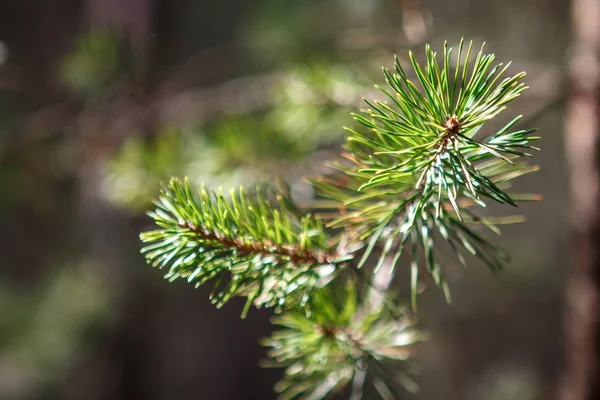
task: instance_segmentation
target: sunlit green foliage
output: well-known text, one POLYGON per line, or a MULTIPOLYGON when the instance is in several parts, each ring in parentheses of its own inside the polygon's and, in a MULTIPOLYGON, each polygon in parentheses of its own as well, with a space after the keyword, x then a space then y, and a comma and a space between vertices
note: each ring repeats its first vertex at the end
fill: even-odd
POLYGON ((508 66, 493 65, 494 55, 481 51, 472 59, 472 43, 464 48, 462 40, 453 64, 450 49, 445 44, 441 64, 427 45, 424 68, 409 54, 414 80, 396 58, 394 71, 383 70, 389 89, 381 89, 385 99, 366 102, 370 108, 353 116, 359 128, 348 128, 344 159, 333 164, 333 174, 312 180, 318 196, 328 200, 313 204, 315 213, 303 215, 288 197, 279 196, 276 203, 266 200, 260 189, 251 195, 243 190, 232 191, 228 200, 202 186, 199 197, 193 196, 190 186, 175 179, 163 191, 151 215, 160 229, 141 234, 147 259, 155 266, 169 268, 167 279, 182 277, 199 284, 214 280, 213 301, 220 306, 236 295, 247 297, 244 316, 251 304, 274 307, 283 313, 275 323, 285 327, 266 342, 277 365, 287 366, 286 378, 277 386, 283 398, 319 399, 350 384, 357 394, 371 385, 381 398, 399 399, 400 387, 411 388, 411 382, 399 379, 398 370, 389 363, 403 361, 411 354, 403 348, 419 339, 412 333, 407 336, 405 317, 394 306, 387 287, 380 290, 374 283, 382 265, 393 274, 406 249, 410 254, 412 307, 416 311, 416 294, 422 268, 429 273, 450 299, 438 253, 441 244, 452 250, 464 266, 464 253, 470 253, 496 271, 509 257, 479 233, 478 225, 499 233, 498 224, 521 221, 514 217, 495 219, 478 217, 475 206, 485 207, 488 201, 516 207, 517 201, 537 199, 533 196, 508 193, 511 180, 538 169, 523 160, 531 155, 534 130, 515 128, 521 117, 515 118, 500 130, 485 133, 485 123, 500 113, 527 88, 522 83, 525 73, 504 77, 508 66), (360 296, 351 284, 340 294, 338 282, 361 276, 374 291, 383 290, 386 300, 375 306, 367 293, 360 296), (370 260, 376 258, 371 274, 357 270, 370 260))
POLYGON ((166 278, 172 280, 183 278, 198 285, 214 279, 216 283, 211 298, 220 307, 236 295, 243 295, 248 297, 244 314, 253 303, 259 307, 265 305, 281 309, 291 296, 293 304, 306 304, 313 290, 328 283, 345 261, 344 257, 331 248, 321 224, 310 215, 299 217, 289 210, 284 200, 280 198, 272 205, 259 190, 253 199, 243 188, 232 190, 227 201, 221 194, 209 191, 203 187, 197 197, 192 194, 189 184, 173 179, 156 202, 157 209, 150 214, 160 229, 143 233, 141 239, 148 244, 142 250, 149 262, 158 267, 170 266, 166 278))
MULTIPOLYGON (((393 72, 383 69, 389 89, 381 88, 387 101, 366 101, 369 107, 365 112, 353 116, 363 129, 347 129, 346 157, 351 163, 337 162, 333 164, 340 176, 317 179, 315 184, 322 194, 335 200, 347 211, 330 222, 331 227, 358 230, 366 244, 359 266, 365 263, 377 243, 383 243, 383 250, 379 255, 379 266, 388 254, 393 255, 393 269, 407 246, 411 250, 413 306, 415 305, 421 253, 426 268, 449 297, 441 266, 436 256, 435 241, 442 239, 453 249, 461 263, 465 264, 463 253, 470 253, 483 261, 494 270, 498 270, 509 257, 490 243, 473 228, 474 224, 483 224, 495 232, 499 232, 495 224, 476 215, 472 205, 486 206, 486 200, 516 206, 516 200, 529 200, 532 196, 512 195, 507 192, 510 180, 538 169, 519 159, 532 156, 528 151, 536 149, 529 142, 539 138, 530 136, 532 129, 512 129, 521 117, 517 117, 500 130, 486 134, 482 130, 484 123, 505 109, 507 103, 519 96, 526 87, 521 83, 524 73, 502 78, 508 66, 493 65, 494 54, 483 54, 483 46, 470 67, 472 43, 464 52, 462 41, 456 56, 458 68, 452 69, 451 50, 445 45, 441 65, 437 61, 435 53, 426 47, 426 68, 421 67, 411 52, 410 61, 419 86, 410 80, 397 58, 393 72)), ((498 221, 511 222, 514 218, 498 221)))

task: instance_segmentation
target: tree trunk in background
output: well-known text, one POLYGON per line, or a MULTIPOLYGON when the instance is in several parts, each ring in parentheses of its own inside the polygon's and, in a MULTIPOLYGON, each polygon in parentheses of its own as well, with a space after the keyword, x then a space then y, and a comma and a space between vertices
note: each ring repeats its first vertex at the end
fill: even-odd
POLYGON ((572 264, 569 273, 566 290, 565 329, 566 371, 558 394, 561 400, 585 400, 600 399, 600 372, 599 368, 600 342, 600 263, 599 176, 598 139, 600 135, 600 0, 571 0, 572 42, 569 66, 570 80, 569 87, 570 93, 566 108, 566 150, 570 167, 572 264))

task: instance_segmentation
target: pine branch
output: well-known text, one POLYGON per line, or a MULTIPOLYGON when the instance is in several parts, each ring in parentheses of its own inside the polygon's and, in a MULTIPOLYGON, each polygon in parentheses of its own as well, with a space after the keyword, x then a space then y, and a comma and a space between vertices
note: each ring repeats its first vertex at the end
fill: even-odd
POLYGON ((255 200, 242 189, 231 192, 229 202, 219 193, 210 192, 203 186, 197 199, 192 193, 188 183, 173 179, 158 199, 155 211, 149 214, 160 228, 149 232, 141 233, 141 239, 148 245, 141 250, 149 262, 158 267, 170 267, 166 277, 170 280, 184 278, 199 285, 211 280, 216 280, 211 298, 219 307, 238 294, 248 298, 243 314, 247 312, 250 305, 275 307, 280 310, 291 297, 303 304, 307 302, 311 292, 331 280, 347 260, 331 249, 322 226, 319 221, 308 215, 298 219, 295 213, 290 212, 280 198, 276 207, 264 198, 259 189, 255 200))
POLYGON ((444 45, 443 64, 439 65, 434 52, 426 45, 426 68, 421 67, 411 53, 409 58, 419 84, 410 81, 399 60, 395 59, 394 72, 382 69, 390 90, 380 87, 388 102, 365 100, 369 108, 362 113, 353 115, 360 129, 348 128, 345 158, 351 162, 333 162, 334 176, 316 179, 313 184, 321 194, 338 202, 336 206, 345 212, 329 221, 328 227, 359 232, 364 244, 360 267, 366 262, 378 244, 382 246, 375 272, 388 255, 392 255, 392 270, 396 266, 405 250, 410 250, 412 262, 412 301, 415 308, 419 269, 418 260, 422 257, 426 268, 449 299, 449 292, 435 250, 440 239, 448 243, 461 263, 466 264, 462 253, 470 253, 483 261, 494 270, 500 269, 509 257, 473 230, 472 224, 482 225, 499 234, 497 225, 479 217, 472 209, 475 205, 486 207, 486 200, 516 206, 516 199, 536 199, 507 193, 511 180, 538 169, 519 159, 532 156, 528 151, 537 149, 529 143, 539 138, 531 136, 533 129, 512 130, 522 116, 516 117, 503 128, 487 137, 479 138, 481 129, 487 121, 495 117, 526 89, 522 82, 525 72, 500 80, 508 67, 501 64, 492 67, 494 54, 483 54, 483 46, 475 58, 473 67, 469 68, 472 43, 468 45, 465 56, 461 40, 457 57, 457 68, 452 72, 451 49, 444 45))
POLYGON ((286 367, 285 377, 274 387, 280 394, 279 399, 284 400, 299 397, 306 399, 321 399, 332 393, 339 392, 352 382, 357 392, 364 393, 369 390, 383 398, 396 399, 417 389, 407 363, 414 351, 414 346, 426 337, 398 310, 392 310, 382 303, 377 308, 365 302, 353 280, 349 279, 345 285, 331 285, 315 292, 310 301, 311 314, 307 315, 301 308, 292 309, 275 318, 273 322, 284 329, 275 332, 262 343, 269 348, 267 355, 271 358, 262 362, 265 367, 286 367), (381 374, 390 368, 394 369, 394 376, 381 374))
POLYGON ((361 114, 353 114, 358 128, 346 128, 349 133, 343 156, 346 160, 333 163, 334 174, 313 180, 318 193, 330 201, 316 217, 301 214, 290 200, 280 195, 275 204, 265 199, 260 189, 252 196, 242 189, 231 192, 229 200, 202 187, 198 198, 192 195, 189 184, 174 179, 157 200, 155 211, 149 214, 160 228, 140 235, 148 245, 141 250, 152 265, 169 268, 167 279, 184 278, 199 285, 214 280, 212 299, 219 307, 235 296, 247 296, 243 316, 252 304, 286 312, 273 321, 284 328, 263 343, 270 348, 268 365, 286 367, 286 375, 276 388, 283 398, 320 399, 351 384, 355 393, 375 393, 382 398, 399 398, 402 392, 415 386, 406 374, 399 378, 416 342, 424 339, 400 308, 391 301, 372 301, 380 295, 389 300, 390 291, 373 296, 356 289, 354 277, 367 275, 347 267, 355 263, 360 268, 377 253, 372 275, 366 277, 366 286, 372 288, 384 265, 392 275, 403 254, 410 254, 412 305, 416 309, 417 286, 424 268, 450 299, 438 254, 441 243, 453 250, 459 262, 466 266, 465 254, 471 254, 496 271, 510 258, 478 232, 482 226, 499 235, 501 224, 523 221, 521 217, 483 218, 476 211, 490 202, 516 206, 518 201, 538 200, 538 195, 509 193, 511 180, 538 170, 526 161, 534 147, 533 129, 516 129, 520 115, 500 130, 483 135, 485 123, 499 114, 526 89, 522 81, 524 73, 501 79, 509 66, 493 65, 494 55, 479 52, 471 64, 472 43, 467 46, 465 56, 461 40, 454 69, 450 61, 451 49, 445 45, 442 65, 427 45, 425 68, 421 67, 411 53, 409 58, 418 83, 411 82, 397 58, 393 71, 383 70, 389 89, 381 89, 389 101, 367 101, 369 108, 361 114), (341 276, 342 271, 356 271, 360 273, 341 276), (327 233, 321 221, 326 220, 327 233))

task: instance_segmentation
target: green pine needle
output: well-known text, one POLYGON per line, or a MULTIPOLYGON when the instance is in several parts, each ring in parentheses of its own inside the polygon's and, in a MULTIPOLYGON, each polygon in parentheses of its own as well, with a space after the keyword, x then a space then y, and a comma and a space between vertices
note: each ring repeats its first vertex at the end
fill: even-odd
POLYGON ((525 72, 506 77, 508 65, 494 64, 494 55, 484 53, 484 47, 471 59, 473 45, 460 42, 455 58, 446 43, 440 62, 428 45, 423 65, 410 53, 411 78, 397 58, 393 70, 382 69, 388 88, 380 88, 386 100, 365 101, 369 109, 353 115, 357 125, 346 129, 348 136, 342 161, 332 162, 333 174, 312 181, 318 194, 325 198, 316 217, 302 214, 289 199, 279 196, 275 202, 266 199, 260 188, 251 195, 242 188, 232 191, 228 198, 202 187, 198 196, 193 195, 188 183, 173 179, 162 192, 151 215, 158 228, 140 235, 146 245, 142 250, 148 262, 159 268, 168 268, 166 279, 183 278, 198 285, 213 282, 212 301, 220 307, 236 295, 248 298, 242 315, 253 305, 285 312, 273 321, 282 328, 265 341, 271 359, 267 365, 287 367, 285 377, 276 387, 282 399, 320 399, 351 385, 356 396, 377 395, 382 398, 399 398, 405 390, 415 387, 408 375, 402 375, 403 364, 412 354, 410 347, 423 338, 394 306, 388 292, 380 307, 369 303, 350 278, 343 287, 340 271, 358 271, 344 267, 370 265, 372 273, 364 281, 374 288, 375 275, 387 270, 392 274, 407 254, 410 267, 411 303, 416 311, 418 287, 426 277, 441 287, 448 302, 450 295, 439 254, 441 245, 453 251, 459 263, 466 267, 468 253, 496 272, 510 257, 481 234, 484 229, 500 235, 500 225, 521 222, 523 217, 479 217, 477 210, 491 202, 516 206, 518 201, 540 200, 538 195, 509 193, 512 180, 539 169, 527 161, 532 155, 535 130, 518 128, 522 116, 517 116, 497 132, 487 130, 486 122, 496 117, 527 88, 522 82, 525 72))
POLYGON ((199 285, 212 280, 215 284, 211 299, 220 307, 236 295, 246 296, 248 300, 244 312, 244 316, 252 302, 258 307, 263 306, 282 308, 290 298, 303 303, 308 301, 311 291, 332 279, 344 260, 328 249, 327 239, 321 224, 309 215, 299 218, 289 211, 282 200, 275 206, 265 199, 259 189, 254 199, 242 188, 232 191, 228 202, 220 193, 211 192, 202 186, 199 196, 194 196, 187 181, 182 182, 174 178, 155 203, 156 209, 149 214, 160 228, 141 234, 141 240, 147 244, 142 250, 150 264, 160 268, 168 267, 167 280, 182 278, 199 285))
MULTIPOLYGON (((517 98, 527 87, 522 83, 525 73, 504 77, 509 65, 494 64, 494 54, 484 54, 483 45, 470 68, 472 43, 465 47, 461 40, 454 68, 450 49, 445 43, 441 65, 430 47, 426 45, 425 66, 421 66, 411 52, 409 57, 416 81, 411 81, 397 57, 393 71, 383 68, 388 88, 380 88, 388 101, 365 101, 369 107, 364 113, 352 115, 360 128, 346 128, 349 134, 346 145, 346 157, 352 163, 340 162, 332 164, 336 172, 332 177, 315 179, 314 185, 323 196, 338 201, 337 207, 344 209, 344 213, 328 222, 331 228, 359 231, 364 242, 360 265, 364 264, 380 244, 384 244, 377 265, 389 254, 394 254, 393 268, 405 250, 411 248, 413 305, 415 307, 419 268, 415 265, 420 258, 436 283, 446 288, 443 272, 437 258, 437 241, 447 241, 462 264, 464 252, 474 255, 495 270, 500 268, 507 257, 474 231, 470 225, 483 223, 472 212, 473 205, 485 206, 487 201, 516 206, 515 198, 507 192, 511 180, 538 169, 521 160, 532 156, 530 151, 539 150, 530 143, 540 138, 532 136, 533 129, 512 130, 522 117, 515 118, 500 130, 484 136, 484 124, 505 109, 507 104, 517 98)), ((486 223, 491 230, 500 232, 494 224, 486 223)))
POLYGON ((399 310, 391 310, 385 306, 371 308, 368 303, 360 302, 356 284, 350 279, 345 286, 329 287, 315 291, 310 303, 311 314, 307 315, 301 308, 292 309, 274 319, 274 323, 282 328, 263 341, 263 345, 268 347, 268 360, 263 361, 263 366, 286 368, 284 378, 275 385, 280 400, 297 398, 310 399, 322 399, 340 391, 364 373, 369 377, 351 385, 363 394, 369 390, 378 394, 383 398, 401 398, 408 392, 417 391, 417 385, 406 371, 408 362, 414 351, 414 346, 426 338, 399 310), (394 374, 386 375, 392 369, 394 374))

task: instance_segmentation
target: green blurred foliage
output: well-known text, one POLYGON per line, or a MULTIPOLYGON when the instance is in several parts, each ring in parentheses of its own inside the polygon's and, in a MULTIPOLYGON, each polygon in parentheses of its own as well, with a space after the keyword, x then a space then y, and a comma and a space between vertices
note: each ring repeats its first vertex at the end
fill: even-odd
POLYGON ((269 0, 263 2, 265 7, 268 7, 269 13, 263 13, 257 8, 256 13, 248 14, 243 39, 247 47, 253 50, 262 59, 261 63, 266 64, 288 60, 305 61, 307 53, 314 57, 317 53, 328 54, 333 50, 330 38, 339 31, 341 19, 332 19, 331 16, 342 11, 337 2, 324 2, 317 0, 310 0, 303 2, 286 2, 269 0))
POLYGON ((285 175, 286 166, 310 157, 317 150, 341 143, 344 136, 343 125, 352 121, 349 114, 359 99, 359 94, 365 86, 359 72, 346 65, 322 62, 309 65, 301 65, 284 71, 281 78, 272 86, 273 106, 265 111, 225 117, 214 122, 179 128, 173 127, 164 129, 147 138, 135 135, 128 138, 120 150, 108 164, 108 172, 103 191, 108 199, 116 204, 142 211, 156 194, 160 185, 172 176, 188 176, 194 185, 203 182, 210 186, 230 188, 279 175, 285 175))
POLYGON ((76 39, 72 50, 63 58, 60 70, 60 79, 66 87, 76 94, 85 97, 97 97, 114 91, 117 78, 124 68, 126 51, 122 39, 116 34, 107 30, 95 30, 79 35, 76 39))
POLYGON ((66 264, 54 270, 38 283, 34 290, 24 290, 11 286, 5 281, 0 284, 0 346, 0 393, 3 399, 19 399, 36 397, 49 390, 68 373, 72 361, 82 349, 95 329, 102 326, 110 315, 113 297, 111 291, 105 286, 96 269, 87 262, 72 264, 66 264))
POLYGON ((483 377, 470 391, 468 400, 476 400, 484 398, 488 400, 535 400, 540 398, 540 385, 533 370, 522 365, 512 364, 507 365, 496 365, 491 367, 483 377))

